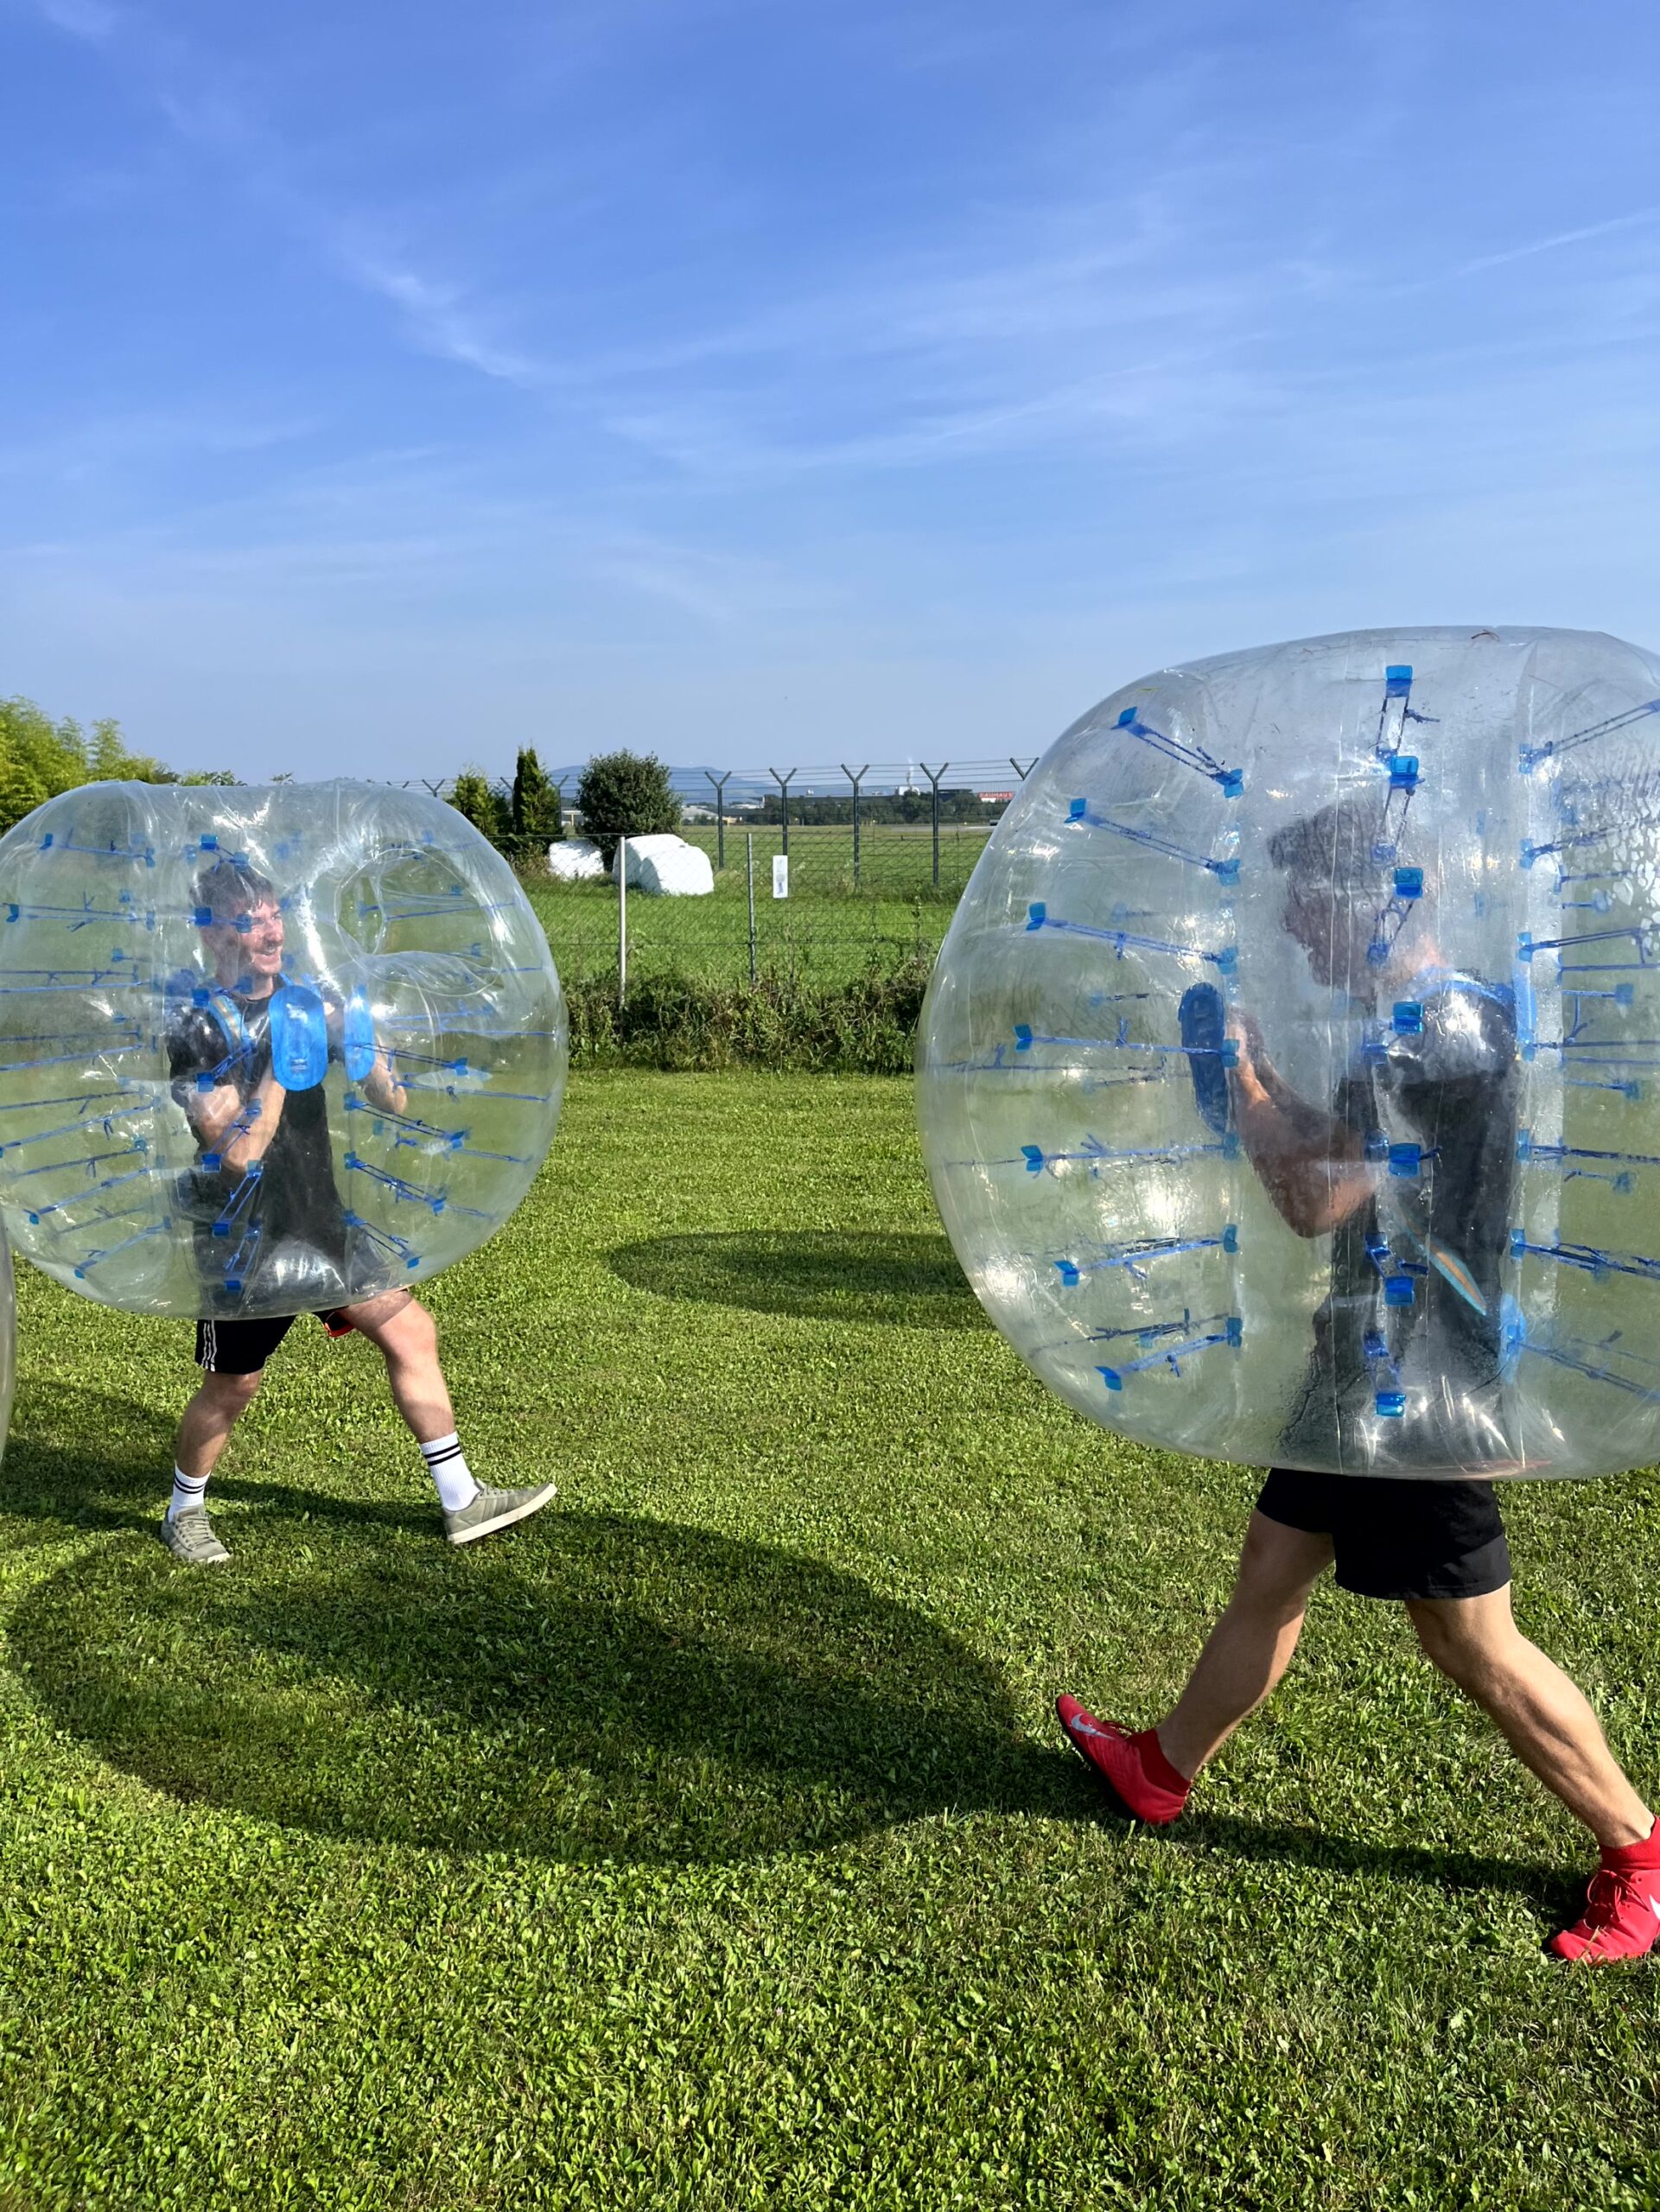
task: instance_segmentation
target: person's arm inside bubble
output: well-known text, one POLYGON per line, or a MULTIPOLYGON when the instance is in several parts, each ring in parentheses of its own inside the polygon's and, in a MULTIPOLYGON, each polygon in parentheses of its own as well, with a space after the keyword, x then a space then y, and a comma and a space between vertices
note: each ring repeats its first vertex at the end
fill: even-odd
MULTIPOLYGON (((392 1049, 377 1043, 374 1062, 362 1077, 357 1079, 357 1087, 366 1103, 382 1111, 402 1114, 407 1108, 407 1089, 398 1075, 392 1049)), ((331 1056, 338 1057, 343 1050, 345 1007, 340 1000, 331 998, 327 1002, 327 1016, 331 1056)))
POLYGON ((1264 1052, 1256 1019, 1235 1008, 1229 1014, 1228 1033, 1238 1047, 1237 1063, 1230 1072, 1236 1127, 1248 1160, 1280 1215, 1296 1233, 1308 1238, 1328 1233, 1365 1206, 1372 1198, 1376 1178, 1358 1135, 1338 1117, 1298 1096, 1282 1078, 1264 1052))
POLYGON ((363 1078, 359 1086, 366 1101, 372 1105, 396 1114, 404 1111, 407 1102, 406 1089, 397 1076, 389 1054, 384 1049, 378 1051, 375 1063, 363 1078))
POLYGON ((207 1092, 189 1092, 185 1099, 185 1110, 206 1149, 218 1153, 225 1169, 241 1173, 261 1162, 276 1135, 288 1092, 268 1070, 245 1099, 235 1084, 221 1083, 207 1092))
POLYGON ((385 1046, 377 1045, 375 1062, 360 1081, 359 1087, 366 1102, 372 1106, 394 1113, 404 1112, 407 1103, 407 1090, 397 1073, 391 1053, 385 1046))

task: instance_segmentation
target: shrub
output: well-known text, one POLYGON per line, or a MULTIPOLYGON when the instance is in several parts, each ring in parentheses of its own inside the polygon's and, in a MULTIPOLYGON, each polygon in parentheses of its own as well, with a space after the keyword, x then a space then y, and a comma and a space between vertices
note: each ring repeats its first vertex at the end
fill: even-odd
POLYGON ((510 810, 502 797, 493 789, 480 770, 468 766, 455 778, 448 802, 493 844, 504 850, 512 829, 510 810))
POLYGON ((591 758, 580 780, 576 798, 585 835, 599 842, 607 867, 612 863, 620 838, 677 830, 681 819, 681 802, 672 790, 667 768, 656 758, 621 751, 591 758))
POLYGON ((617 1006, 615 978, 568 988, 572 1061, 579 1065, 629 1064, 688 1072, 755 1065, 787 1071, 904 1074, 912 1067, 913 1042, 930 972, 927 961, 908 961, 895 969, 874 967, 851 982, 812 984, 783 975, 763 976, 754 988, 667 972, 631 982, 625 1007, 617 1006))

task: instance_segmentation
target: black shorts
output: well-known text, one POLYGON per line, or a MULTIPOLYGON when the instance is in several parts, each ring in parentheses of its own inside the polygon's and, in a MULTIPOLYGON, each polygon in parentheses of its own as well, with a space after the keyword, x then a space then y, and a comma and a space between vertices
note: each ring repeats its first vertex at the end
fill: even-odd
MULTIPOLYGON (((261 1371, 299 1316, 281 1316, 258 1319, 200 1319, 196 1325, 195 1363, 205 1371, 216 1374, 246 1375, 261 1371)), ((354 1325, 337 1310, 315 1315, 333 1339, 351 1332, 354 1325)))
POLYGON ((1488 1594, 1505 1586, 1512 1578, 1508 1543, 1491 1481, 1333 1476, 1275 1468, 1270 1471, 1256 1501, 1256 1510, 1283 1526, 1333 1539, 1337 1583, 1357 1595, 1382 1599, 1458 1599, 1488 1594))

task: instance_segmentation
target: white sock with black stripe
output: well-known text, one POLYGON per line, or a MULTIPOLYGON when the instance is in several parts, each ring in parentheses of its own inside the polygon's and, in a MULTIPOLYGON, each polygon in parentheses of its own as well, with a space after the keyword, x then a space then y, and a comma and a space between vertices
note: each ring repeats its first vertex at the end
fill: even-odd
POLYGON ((419 1445, 426 1465, 434 1481, 442 1507, 448 1512, 458 1511, 472 1503, 480 1487, 471 1475, 455 1431, 419 1445))
POLYGON ((198 1478, 186 1475, 175 1466, 174 1472, 174 1484, 166 1516, 170 1521, 184 1510, 205 1505, 205 1492, 210 1477, 207 1475, 198 1478))

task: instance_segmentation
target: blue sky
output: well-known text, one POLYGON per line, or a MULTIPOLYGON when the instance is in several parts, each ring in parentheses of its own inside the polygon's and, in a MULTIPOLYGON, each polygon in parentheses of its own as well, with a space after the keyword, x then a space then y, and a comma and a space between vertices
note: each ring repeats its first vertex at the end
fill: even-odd
POLYGON ((1097 697, 1158 663, 1275 638, 1396 621, 1559 621, 1660 642, 1660 179, 1653 158, 1660 12, 1630 1, 1112 5, 1106 0, 469 0, 230 9, 202 0, 1 0, 0 684, 63 713, 118 715, 134 741, 181 766, 391 775, 504 766, 527 740, 552 764, 627 742, 686 764, 995 757, 1036 751, 1097 697))

